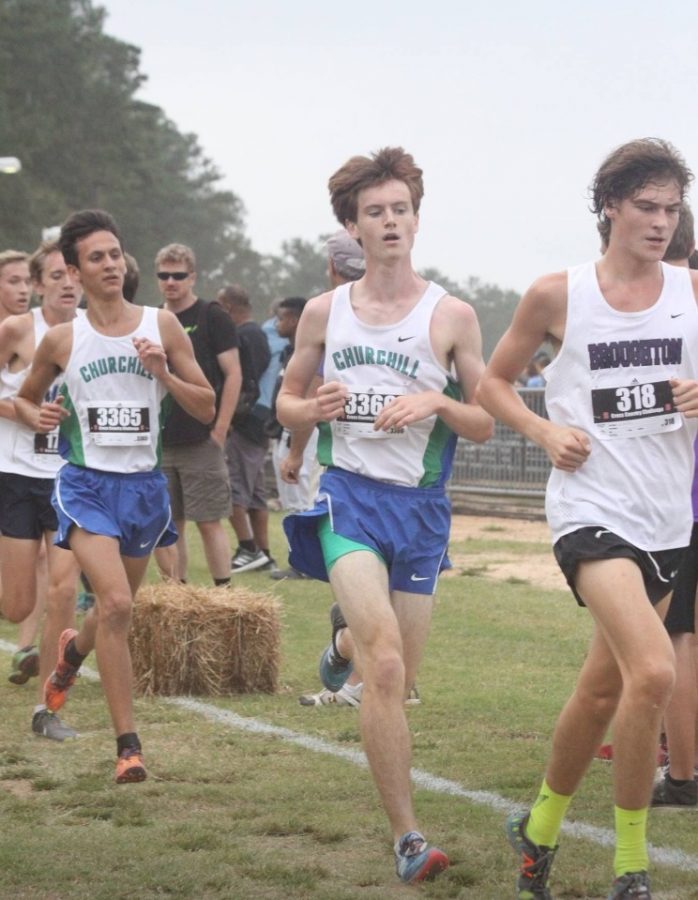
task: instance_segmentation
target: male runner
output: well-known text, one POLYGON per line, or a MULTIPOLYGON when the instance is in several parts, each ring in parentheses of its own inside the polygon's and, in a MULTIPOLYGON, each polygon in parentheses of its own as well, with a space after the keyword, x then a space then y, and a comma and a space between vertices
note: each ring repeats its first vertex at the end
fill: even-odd
MULTIPOLYGON (((423 191, 422 172, 401 148, 386 148, 369 157, 353 157, 332 176, 329 186, 334 214, 351 236, 361 243, 367 260, 363 278, 307 302, 277 403, 278 419, 290 429, 320 421, 319 461, 330 468, 322 477, 316 508, 286 518, 285 525, 291 546, 290 565, 302 572, 328 581, 350 628, 364 680, 360 719, 365 751, 393 832, 398 876, 407 883, 434 877, 449 864, 444 852, 428 845, 418 828, 413 810, 410 779, 410 740, 403 702, 414 679, 428 631, 438 572, 445 566, 451 509, 443 487, 450 471, 457 435, 484 442, 492 433, 492 419, 471 399, 483 367, 479 326, 473 309, 420 277, 412 268, 411 255, 423 191), (322 363, 325 382, 312 397, 307 390, 322 363)), ((335 646, 323 655, 324 681, 338 691, 352 667, 335 646)))
POLYGON ((172 312, 129 304, 121 294, 126 268, 119 234, 113 218, 101 210, 86 210, 73 214, 62 226, 59 244, 69 270, 79 281, 88 299, 86 315, 50 330, 37 349, 31 370, 15 401, 19 417, 39 433, 49 433, 60 423, 60 452, 67 461, 56 477, 54 501, 59 522, 57 543, 72 550, 96 593, 97 631, 83 623, 80 633, 68 628, 60 637, 57 669, 46 683, 45 700, 50 711, 60 709, 86 655, 95 647, 103 687, 117 737, 116 783, 142 781, 146 776, 140 742, 135 729, 132 704, 132 670, 127 638, 133 601, 154 547, 175 542, 165 478, 159 470, 161 417, 168 392, 182 407, 205 423, 213 419, 214 393, 194 359, 191 344, 172 312), (41 402, 51 382, 62 372, 63 380, 59 396, 54 402, 41 402))
POLYGON ((693 272, 661 262, 676 226, 691 173, 674 148, 662 140, 642 139, 618 147, 602 164, 593 182, 593 205, 607 249, 600 260, 542 277, 524 294, 510 327, 495 349, 477 395, 493 415, 545 448, 553 465, 546 496, 546 509, 558 561, 578 602, 588 607, 594 621, 593 639, 574 691, 557 722, 543 786, 529 814, 509 819, 508 836, 521 858, 519 898, 551 898, 547 884, 562 818, 612 718, 614 722, 615 878, 608 898, 650 898, 646 826, 660 723, 674 683, 674 653, 662 621, 683 549, 689 542, 692 524, 691 487, 698 386, 695 381, 698 358, 698 279, 693 272), (544 340, 552 343, 558 354, 544 371, 548 421, 526 407, 513 386, 519 372, 544 340))
MULTIPOLYGON (((36 734, 58 741, 77 736, 75 732, 48 710, 43 702, 43 683, 55 666, 59 635, 74 624, 78 569, 72 553, 52 544, 58 522, 51 501, 56 474, 63 461, 58 452, 58 433, 37 434, 16 419, 14 403, 5 399, 0 405, 0 554, 4 578, 3 613, 10 621, 21 622, 31 615, 37 602, 37 565, 41 548, 45 542, 49 582, 39 658, 39 702, 34 711, 31 728, 36 734)), ((16 392, 26 376, 37 346, 50 327, 74 319, 81 292, 76 279, 69 274, 57 243, 45 243, 30 257, 29 264, 34 291, 41 299, 41 305, 24 314, 8 317, 0 326, 0 369, 4 370, 4 383, 14 382, 16 392)), ((14 659, 20 656, 19 671, 26 671, 31 648, 21 647, 14 659)), ((49 388, 45 399, 54 399, 60 386, 60 377, 49 388)))

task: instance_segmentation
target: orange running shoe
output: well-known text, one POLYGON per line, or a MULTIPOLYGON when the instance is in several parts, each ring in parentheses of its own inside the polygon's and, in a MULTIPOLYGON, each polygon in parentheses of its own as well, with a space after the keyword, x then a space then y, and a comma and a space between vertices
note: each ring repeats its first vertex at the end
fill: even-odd
POLYGON ((47 708, 50 712, 55 713, 61 709, 66 701, 68 692, 78 676, 78 668, 67 663, 64 657, 66 647, 69 641, 78 634, 77 630, 68 628, 62 632, 59 639, 57 664, 55 669, 46 681, 44 687, 44 701, 47 708))
POLYGON ((141 750, 134 748, 125 748, 117 759, 115 780, 117 784, 134 783, 145 781, 147 775, 143 760, 143 756, 141 750))

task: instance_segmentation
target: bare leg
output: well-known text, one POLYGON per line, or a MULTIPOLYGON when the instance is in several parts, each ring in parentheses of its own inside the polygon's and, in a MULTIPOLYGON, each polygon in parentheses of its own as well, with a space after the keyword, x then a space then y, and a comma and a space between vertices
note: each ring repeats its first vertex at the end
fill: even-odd
MULTIPOLYGON (((669 637, 660 618, 668 603, 668 597, 658 609, 653 608, 647 599, 640 571, 631 560, 613 559, 581 563, 579 567, 577 585, 620 672, 622 688, 614 722, 614 789, 616 806, 629 810, 641 809, 648 806, 656 763, 656 750, 663 712, 670 698, 675 676, 674 654, 669 637)), ((598 729, 594 730, 594 716, 580 710, 577 724, 581 735, 594 731, 594 750, 601 737, 598 729)), ((558 782, 547 782, 559 793, 567 793, 558 782)))
POLYGON ((231 570, 231 552, 227 534, 220 520, 206 522, 197 522, 210 575, 214 581, 229 578, 231 570))
POLYGON ((364 747, 374 779, 390 822, 396 841, 402 834, 417 828, 413 810, 410 777, 411 743, 404 710, 405 682, 405 668, 399 622, 390 603, 386 568, 372 552, 358 551, 338 559, 329 574, 332 588, 349 626, 356 648, 356 659, 363 674, 364 684, 360 713, 360 722, 364 747))
MULTIPOLYGON (((147 567, 149 557, 135 558, 121 558, 118 543, 114 538, 89 533, 75 527, 71 532, 70 543, 81 568, 88 577, 94 588, 98 613, 95 648, 103 688, 117 736, 135 731, 132 696, 132 670, 128 636, 133 599, 147 567)), ((76 647, 81 654, 83 650, 76 638, 76 647)))
POLYGON ((0 538, 0 562, 3 580, 2 613, 10 621, 16 623, 23 622, 35 609, 37 594, 37 579, 36 568, 40 545, 38 540, 17 539, 4 536, 0 538))
POLYGON ((671 637, 676 656, 677 672, 676 684, 664 717, 665 728, 669 750, 670 774, 672 778, 680 780, 691 780, 694 776, 696 717, 698 710, 698 685, 693 644, 694 635, 690 633, 680 633, 671 637))
POLYGON ((51 544, 52 533, 46 537, 49 574, 49 583, 45 618, 41 637, 39 683, 39 704, 43 703, 44 691, 44 683, 56 667, 58 642, 62 631, 75 625, 75 607, 77 587, 80 570, 73 553, 51 544))
POLYGON ((258 548, 269 548, 268 523, 269 514, 267 508, 255 508, 248 511, 248 515, 252 531, 253 538, 258 548))
POLYGON ((33 611, 19 625, 17 642, 19 647, 33 646, 37 644, 37 637, 46 605, 48 586, 48 571, 46 550, 43 541, 40 545, 38 558, 36 562, 36 598, 33 611))
POLYGON ((250 522, 248 516, 248 512, 246 508, 238 505, 233 505, 231 514, 229 518, 230 523, 237 537, 238 543, 245 540, 253 540, 253 534, 250 522))

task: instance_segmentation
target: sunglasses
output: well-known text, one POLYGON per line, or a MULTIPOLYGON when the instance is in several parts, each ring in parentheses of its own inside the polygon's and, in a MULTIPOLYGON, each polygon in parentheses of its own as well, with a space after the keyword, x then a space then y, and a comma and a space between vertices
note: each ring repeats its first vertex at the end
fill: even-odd
POLYGON ((161 281, 167 281, 171 279, 178 281, 182 281, 188 278, 191 273, 187 272, 183 272, 157 272, 157 278, 161 281))

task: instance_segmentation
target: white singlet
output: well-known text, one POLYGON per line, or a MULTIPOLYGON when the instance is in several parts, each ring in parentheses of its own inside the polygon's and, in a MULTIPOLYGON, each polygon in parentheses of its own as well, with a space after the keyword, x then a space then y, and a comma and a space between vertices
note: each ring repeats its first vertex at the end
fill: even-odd
MULTIPOLYGON (((3 419, 0 435, 3 446, 0 470, 4 472, 37 478, 54 478, 57 472, 64 462, 58 452, 58 428, 47 434, 37 433, 19 422, 3 419)), ((16 396, 29 371, 28 367, 20 371, 11 372, 7 369, 3 370, 3 397, 16 396)), ((33 319, 34 346, 35 350, 50 327, 46 321, 40 307, 36 307, 30 310, 33 319)), ((52 384, 45 396, 45 401, 54 400, 58 392, 62 379, 62 373, 52 384)))
POLYGON ((693 443, 698 419, 685 418, 674 409, 669 378, 695 379, 698 360, 698 309, 687 269, 662 263, 663 285, 660 296, 650 309, 626 313, 611 308, 600 291, 594 262, 569 269, 567 315, 564 338, 559 353, 545 370, 547 409, 551 422, 584 430, 591 440, 591 456, 573 473, 552 469, 546 496, 546 512, 554 540, 581 527, 604 526, 642 550, 652 551, 682 547, 689 543, 693 523, 691 493, 694 465, 693 443))
POLYGON ((86 316, 73 322, 73 342, 61 389, 64 398, 64 406, 71 414, 61 423, 59 448, 61 455, 74 465, 112 472, 125 473, 149 471, 160 465, 160 432, 163 401, 167 395, 161 383, 144 369, 132 341, 134 337, 147 338, 158 345, 162 343, 158 325, 158 309, 143 306, 140 324, 129 334, 116 337, 103 335, 91 326, 86 316))
POLYGON ((443 484, 450 473, 456 437, 441 419, 434 415, 394 432, 375 431, 372 425, 384 406, 397 396, 435 390, 455 399, 460 399, 460 389, 456 381, 437 359, 430 342, 430 323, 435 306, 447 291, 430 282, 421 299, 400 322, 387 325, 369 325, 360 320, 353 311, 350 296, 351 284, 340 285, 333 293, 327 326, 324 371, 324 381, 340 381, 350 389, 343 417, 331 423, 321 423, 317 457, 322 465, 333 466, 380 481, 413 487, 432 487, 443 484))

